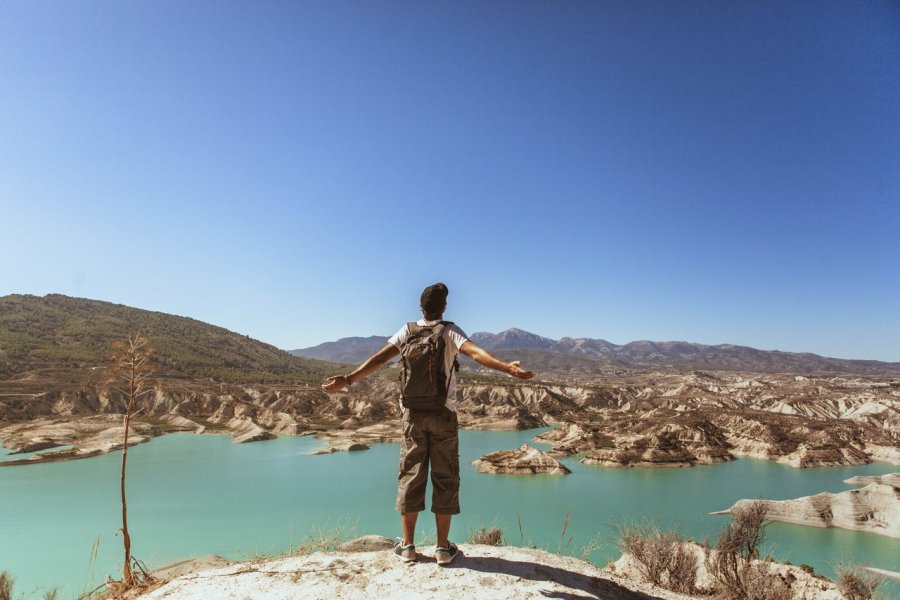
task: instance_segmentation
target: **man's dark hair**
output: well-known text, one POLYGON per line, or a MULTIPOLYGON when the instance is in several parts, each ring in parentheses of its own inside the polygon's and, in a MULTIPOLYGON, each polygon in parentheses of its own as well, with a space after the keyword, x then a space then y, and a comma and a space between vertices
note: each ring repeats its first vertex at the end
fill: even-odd
POLYGON ((448 295, 449 291, 446 285, 442 283, 437 283, 425 288, 421 295, 420 301, 420 305, 426 316, 436 316, 442 314, 446 304, 446 299, 448 295))

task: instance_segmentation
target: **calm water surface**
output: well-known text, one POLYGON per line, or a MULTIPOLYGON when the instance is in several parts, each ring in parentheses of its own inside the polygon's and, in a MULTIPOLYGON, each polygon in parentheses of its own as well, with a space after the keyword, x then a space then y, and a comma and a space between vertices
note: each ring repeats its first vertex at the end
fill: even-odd
MULTIPOLYGON (((393 537, 400 533, 394 509, 398 446, 381 443, 364 452, 309 456, 322 443, 308 436, 237 445, 224 435, 170 434, 130 449, 128 473, 129 520, 134 555, 152 568, 187 557, 215 553, 231 558, 285 551, 300 544, 311 531, 341 527, 349 534, 381 534, 393 537)), ((517 447, 543 430, 524 432, 461 431, 462 513, 454 522, 451 538, 463 540, 471 529, 481 526, 501 526, 511 544, 533 544, 579 556, 585 544, 598 540, 602 546, 589 557, 600 566, 619 555, 613 543, 617 524, 651 519, 693 538, 713 537, 728 518, 706 514, 729 507, 736 499, 761 497, 779 499, 852 489, 841 481, 854 475, 888 473, 897 468, 883 463, 847 468, 795 469, 768 461, 745 459, 723 464, 682 469, 608 469, 582 465, 573 458, 562 461, 574 472, 567 477, 486 475, 476 473, 469 463, 487 452, 517 447), (560 540, 567 514, 569 523, 564 539, 560 540)), ((120 524, 118 497, 120 453, 75 461, 0 468, 0 570, 7 569, 17 580, 16 591, 28 598, 40 598, 39 590, 60 585, 65 598, 96 587, 109 574, 118 577, 123 543, 115 533, 120 524), (90 556, 95 540, 100 544, 97 560, 91 565, 90 556)), ((779 559, 808 564, 829 576, 836 561, 852 561, 892 569, 900 568, 900 541, 885 536, 773 523, 768 530, 767 548, 779 559)), ((424 512, 419 522, 420 536, 433 535, 433 519, 424 512)))

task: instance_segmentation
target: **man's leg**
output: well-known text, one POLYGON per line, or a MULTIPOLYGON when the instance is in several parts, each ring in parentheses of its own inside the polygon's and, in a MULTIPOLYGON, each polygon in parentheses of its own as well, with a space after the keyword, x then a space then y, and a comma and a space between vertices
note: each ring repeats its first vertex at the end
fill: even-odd
POLYGON ((425 495, 429 462, 427 434, 421 429, 420 418, 404 410, 402 420, 403 437, 401 443, 396 510, 401 513, 401 519, 404 541, 404 545, 414 544, 415 528, 419 511, 425 510, 425 495))
MULTIPOLYGON (((415 529, 419 512, 409 512, 407 513, 402 513, 401 517, 403 536, 403 545, 414 545, 415 529)), ((449 518, 447 526, 449 530, 449 518)))
MULTIPOLYGON (((435 513, 435 518, 437 534, 437 547, 444 548, 449 548, 449 532, 451 524, 452 515, 435 513)), ((413 519, 413 528, 415 523, 415 519, 413 519)))
POLYGON ((437 532, 437 547, 449 548, 449 533, 452 515, 459 513, 459 485, 458 424, 456 414, 448 410, 447 412, 435 414, 432 418, 432 430, 429 448, 433 497, 431 510, 434 514, 437 532))

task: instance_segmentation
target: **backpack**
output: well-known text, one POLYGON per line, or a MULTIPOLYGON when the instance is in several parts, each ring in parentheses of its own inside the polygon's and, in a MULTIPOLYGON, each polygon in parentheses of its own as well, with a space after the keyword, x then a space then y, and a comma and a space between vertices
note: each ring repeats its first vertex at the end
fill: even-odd
MULTIPOLYGON (((445 359, 446 344, 444 333, 447 327, 454 323, 446 321, 442 321, 432 326, 421 326, 414 322, 408 323, 409 335, 400 348, 400 362, 401 368, 400 383, 402 405, 408 409, 419 412, 436 411, 445 407, 450 379, 452 372, 447 373, 445 369, 445 359)), ((459 370, 458 361, 454 360, 453 369, 459 370)))

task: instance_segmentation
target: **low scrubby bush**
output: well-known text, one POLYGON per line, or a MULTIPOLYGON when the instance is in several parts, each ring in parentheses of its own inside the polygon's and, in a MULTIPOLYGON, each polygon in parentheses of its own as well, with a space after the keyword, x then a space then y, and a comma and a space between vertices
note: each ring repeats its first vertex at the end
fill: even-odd
POLYGON ((877 590, 883 582, 884 577, 875 573, 866 570, 858 565, 851 565, 841 564, 836 567, 838 575, 837 585, 842 594, 850 600, 868 600, 874 598, 877 590))
MULTIPOLYGON (((745 595, 736 597, 743 599, 752 600, 792 600, 793 593, 790 587, 779 577, 768 572, 767 566, 756 563, 747 566, 743 574, 743 589, 745 595)), ((733 597, 727 591, 723 595, 727 598, 733 597)))
POLYGON ((682 593, 692 593, 695 589, 698 562, 696 554, 686 545, 686 540, 673 530, 662 531, 654 524, 628 525, 620 527, 618 537, 620 550, 633 557, 642 576, 648 582, 682 593))
POLYGON ((779 578, 769 574, 767 566, 752 561, 759 559, 760 546, 765 540, 765 529, 768 523, 769 505, 764 501, 755 501, 740 506, 732 511, 732 519, 720 532, 715 551, 708 555, 706 563, 707 569, 717 583, 719 594, 729 600, 789 600, 792 596, 791 587, 779 578))

